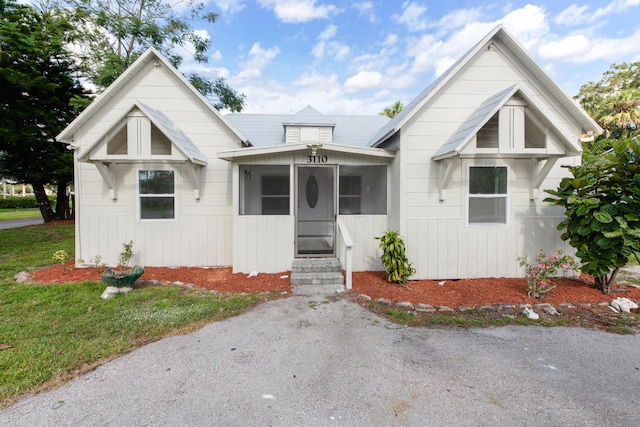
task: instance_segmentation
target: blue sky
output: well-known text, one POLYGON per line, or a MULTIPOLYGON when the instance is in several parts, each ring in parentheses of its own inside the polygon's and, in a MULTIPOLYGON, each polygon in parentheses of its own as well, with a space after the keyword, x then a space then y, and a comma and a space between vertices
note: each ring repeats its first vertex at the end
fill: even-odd
POLYGON ((208 0, 208 9, 220 14, 220 19, 212 25, 193 24, 196 29, 212 40, 210 63, 198 65, 187 59, 180 68, 184 72, 198 72, 212 78, 224 76, 232 87, 247 95, 245 112, 270 113, 295 113, 309 104, 324 114, 376 114, 397 100, 407 103, 498 24, 503 24, 519 41, 568 95, 575 95, 583 83, 599 80, 612 63, 640 61, 640 27, 634 17, 640 16, 640 0, 537 1, 533 2, 490 0, 486 2, 449 0, 436 2, 379 0, 361 1, 321 0, 208 0))

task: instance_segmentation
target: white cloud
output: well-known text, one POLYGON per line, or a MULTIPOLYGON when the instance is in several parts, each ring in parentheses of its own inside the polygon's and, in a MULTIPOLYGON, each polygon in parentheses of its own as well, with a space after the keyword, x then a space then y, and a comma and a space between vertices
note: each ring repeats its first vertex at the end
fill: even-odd
POLYGON ((337 61, 341 61, 347 58, 351 51, 347 45, 334 41, 330 41, 337 33, 338 27, 332 24, 331 23, 318 37, 319 42, 313 47, 312 52, 313 56, 318 60, 322 59, 327 54, 337 61))
POLYGON ((244 64, 243 70, 238 74, 237 79, 244 80, 256 78, 260 76, 263 68, 277 56, 280 52, 279 48, 275 47, 270 49, 263 49, 260 45, 260 43, 254 43, 248 55, 248 59, 244 64))
POLYGON ((460 9, 446 15, 442 17, 438 23, 440 28, 447 30, 451 30, 457 28, 463 27, 468 24, 474 22, 478 21, 482 15, 479 9, 460 9))
POLYGON ((282 21, 288 23, 301 23, 308 22, 315 19, 326 19, 343 11, 334 5, 329 4, 316 6, 316 0, 258 0, 258 3, 264 8, 273 9, 277 17, 282 21))
POLYGON ((351 77, 345 80, 344 87, 345 92, 356 92, 360 91, 369 90, 378 87, 382 81, 382 77, 381 73, 374 71, 362 71, 351 77))
POLYGON ((538 53, 542 58, 571 63, 582 64, 600 60, 605 60, 611 62, 615 62, 623 60, 628 60, 630 56, 637 58, 640 54, 640 45, 636 42, 640 37, 640 29, 633 34, 626 38, 615 39, 611 38, 595 38, 591 39, 583 35, 570 35, 559 40, 550 42, 543 45, 539 48, 538 53))
POLYGON ((547 21, 547 14, 542 7, 528 4, 519 9, 513 11, 506 15, 502 20, 504 25, 525 48, 530 49, 540 43, 541 39, 549 33, 549 25, 547 21))
POLYGON ((237 13, 243 10, 247 6, 241 2, 243 0, 213 0, 213 2, 222 13, 220 13, 224 16, 232 16, 237 13))
POLYGON ((395 46, 398 42, 398 36, 395 34, 389 34, 386 38, 383 43, 384 46, 395 46))
POLYGON ((222 58, 222 54, 220 50, 217 50, 210 55, 210 59, 214 60, 215 61, 220 61, 222 58))
POLYGON ((367 18, 370 23, 374 23, 379 21, 375 14, 374 9, 374 4, 370 1, 365 1, 361 2, 357 2, 351 5, 358 11, 359 16, 363 16, 367 18))
POLYGON ((613 14, 619 14, 625 12, 629 9, 635 7, 640 6, 640 0, 614 0, 605 6, 597 9, 591 13, 591 6, 587 5, 580 6, 574 3, 564 10, 556 17, 555 22, 562 25, 577 26, 597 22, 613 14))
POLYGON ((401 15, 392 15, 392 20, 397 23, 405 26, 409 31, 414 32, 425 30, 428 27, 426 18, 423 16, 427 10, 427 6, 413 2, 404 2, 402 6, 404 10, 401 15))

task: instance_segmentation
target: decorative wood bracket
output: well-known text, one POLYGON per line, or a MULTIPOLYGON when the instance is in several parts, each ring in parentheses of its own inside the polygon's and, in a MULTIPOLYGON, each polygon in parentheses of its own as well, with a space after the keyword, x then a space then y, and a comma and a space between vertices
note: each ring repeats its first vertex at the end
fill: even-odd
POLYGON ((454 168, 453 167, 454 163, 452 159, 448 158, 440 161, 440 174, 441 172, 440 180, 439 199, 441 201, 445 200, 446 194, 447 189, 452 177, 454 168))
POLYGON ((116 184, 115 169, 116 171, 115 163, 107 163, 96 161, 94 163, 98 171, 102 177, 109 190, 110 197, 114 200, 117 199, 116 184))
POLYGON ((202 166, 189 162, 185 165, 194 188, 194 198, 199 201, 200 196, 201 174, 202 166))
POLYGON ((560 156, 551 156, 542 163, 544 161, 542 159, 534 158, 531 159, 531 171, 530 194, 530 200, 535 200, 538 194, 540 186, 556 163, 560 156))

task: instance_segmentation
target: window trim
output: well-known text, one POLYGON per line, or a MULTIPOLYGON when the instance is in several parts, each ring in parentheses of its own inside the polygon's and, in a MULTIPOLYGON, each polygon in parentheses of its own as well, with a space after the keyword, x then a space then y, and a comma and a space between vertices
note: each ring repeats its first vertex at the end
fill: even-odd
POLYGON ((469 163, 466 168, 466 225, 472 227, 503 227, 509 225, 510 213, 510 189, 511 185, 509 167, 505 164, 497 164, 493 163, 489 164, 477 164, 469 163), (499 193, 481 194, 471 194, 470 189, 471 185, 471 181, 470 177, 472 168, 501 168, 506 170, 506 192, 503 194, 499 193), (504 222, 470 222, 470 202, 472 198, 479 199, 505 199, 505 215, 504 222))
POLYGON ((137 217, 138 222, 154 223, 155 222, 177 222, 178 216, 178 197, 177 190, 178 182, 176 170, 172 168, 166 168, 150 166, 151 167, 142 167, 136 170, 136 177, 137 183, 136 187, 137 217), (151 194, 141 193, 140 188, 140 171, 170 171, 173 175, 173 193, 161 194, 151 194), (142 197, 154 198, 167 197, 173 197, 174 214, 173 218, 168 218, 146 219, 142 218, 142 205, 141 201, 142 197))

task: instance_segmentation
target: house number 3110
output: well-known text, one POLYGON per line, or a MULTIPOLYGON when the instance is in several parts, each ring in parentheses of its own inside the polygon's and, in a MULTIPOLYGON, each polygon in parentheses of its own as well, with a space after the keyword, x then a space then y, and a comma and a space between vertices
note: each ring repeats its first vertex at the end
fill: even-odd
POLYGON ((307 163, 327 163, 328 159, 328 155, 311 155, 307 156, 307 163))

